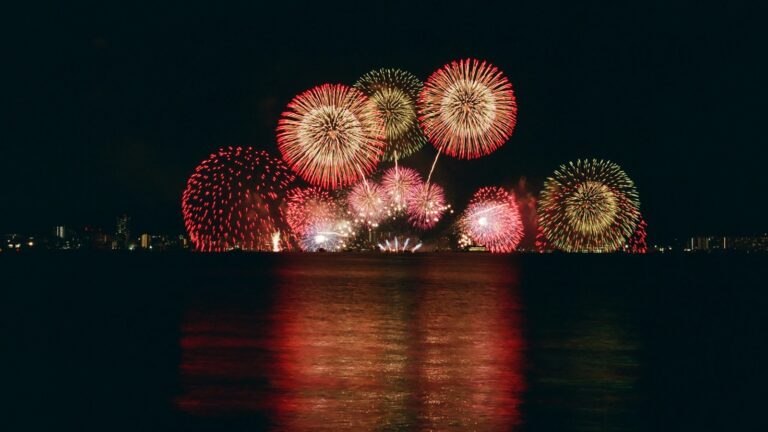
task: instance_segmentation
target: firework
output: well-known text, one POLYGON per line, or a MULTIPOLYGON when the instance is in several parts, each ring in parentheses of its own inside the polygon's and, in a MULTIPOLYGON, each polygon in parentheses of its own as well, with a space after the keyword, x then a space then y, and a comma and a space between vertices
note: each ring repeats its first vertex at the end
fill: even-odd
POLYGON ((289 248, 287 236, 281 233, 287 232, 282 209, 282 196, 294 178, 283 162, 265 152, 251 148, 230 147, 221 149, 202 162, 188 180, 182 199, 182 210, 186 228, 197 251, 224 251, 234 249, 271 251, 289 248))
POLYGON ((359 90, 339 84, 325 84, 304 92, 293 99, 279 121, 277 132, 278 146, 285 160, 294 171, 311 184, 333 189, 354 183, 374 170, 383 153, 385 147, 384 124, 374 104, 359 90))
POLYGON ((426 140, 419 126, 416 111, 416 105, 423 83, 416 77, 410 73, 402 70, 385 68, 369 72, 359 79, 354 86, 368 96, 374 103, 383 117, 387 144, 383 156, 385 160, 391 160, 408 156, 420 149, 424 144, 426 140))
POLYGON ((414 187, 421 186, 423 182, 419 173, 413 169, 402 167, 394 167, 385 171, 381 180, 381 185, 389 206, 393 212, 398 213, 406 209, 407 205, 407 199, 414 187))
POLYGON ((644 254, 647 253, 647 244, 646 239, 647 235, 646 232, 647 224, 641 216, 635 230, 628 240, 626 247, 626 251, 630 253, 644 254))
POLYGON ((422 243, 417 241, 412 242, 410 237, 403 239, 401 239, 396 236, 393 240, 386 239, 384 243, 378 243, 380 251, 384 252, 399 253, 409 252, 414 253, 422 247, 422 243))
POLYGON ((370 226, 378 226, 378 224, 386 215, 386 197, 381 187, 377 184, 366 181, 362 181, 353 187, 348 197, 349 206, 352 213, 355 217, 357 222, 364 223, 370 226))
POLYGON ((534 245, 536 252, 550 252, 554 249, 547 240, 541 227, 542 226, 536 226, 536 233, 534 245))
POLYGON ((597 160, 580 160, 575 163, 571 162, 555 171, 554 176, 546 180, 539 203, 538 222, 548 243, 559 249, 570 252, 605 252, 614 251, 622 247, 637 225, 639 217, 639 200, 633 181, 623 172, 619 166, 609 161, 597 160))
POLYGON ((308 226, 301 238, 301 243, 302 250, 314 252, 321 251, 341 251, 347 246, 348 240, 354 235, 352 225, 349 221, 338 219, 337 220, 319 221, 313 223, 308 226))
POLYGON ((409 217, 409 221, 414 227, 422 229, 429 229, 435 225, 450 206, 446 204, 442 187, 435 184, 425 183, 412 189, 407 199, 407 212, 409 217))
POLYGON ((422 127, 429 140, 437 149, 459 159, 468 159, 477 158, 491 153, 506 142, 512 134, 516 121, 517 108, 512 86, 504 74, 491 64, 472 59, 466 59, 446 65, 432 74, 427 81, 420 95, 418 104, 419 118, 422 127))
POLYGON ((295 188, 289 191, 287 195, 287 200, 286 220, 293 232, 299 235, 304 235, 314 225, 320 222, 325 222, 337 219, 340 213, 338 206, 329 193, 317 187, 310 187, 308 188, 295 188))
POLYGON ((475 243, 484 246, 492 252, 511 252, 515 250, 523 235, 523 225, 520 213, 514 195, 498 187, 484 187, 475 193, 459 222, 460 229, 475 243))

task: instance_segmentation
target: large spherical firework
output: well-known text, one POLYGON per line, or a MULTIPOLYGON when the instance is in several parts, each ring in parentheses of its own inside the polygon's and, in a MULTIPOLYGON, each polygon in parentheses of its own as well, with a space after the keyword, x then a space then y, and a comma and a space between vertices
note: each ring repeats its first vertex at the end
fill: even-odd
POLYGON ((614 162, 600 160, 580 160, 575 163, 571 162, 555 171, 554 175, 546 180, 539 203, 538 221, 544 235, 549 243, 556 248, 570 252, 603 252, 614 251, 622 247, 637 225, 639 217, 639 202, 634 183, 614 162))
POLYGON ((410 73, 402 70, 385 68, 369 72, 359 79, 355 86, 370 98, 375 104, 382 116, 384 121, 387 145, 384 152, 384 160, 391 160, 408 156, 420 149, 425 143, 426 139, 419 126, 417 117, 416 106, 419 94, 424 84, 416 77, 410 73))
POLYGON ((371 226, 377 226, 380 221, 386 216, 386 196, 379 185, 368 181, 362 181, 353 187, 348 197, 349 206, 352 213, 358 222, 367 224, 371 226))
POLYGON ((438 222, 449 206, 445 203, 445 199, 442 187, 432 183, 426 183, 412 188, 407 200, 407 212, 409 217, 409 221, 415 228, 426 229, 433 227, 438 222))
POLYGON ((182 209, 186 228, 196 249, 200 251, 224 251, 232 249, 257 250, 271 251, 289 248, 286 232, 288 231, 282 213, 283 193, 295 178, 280 159, 271 157, 268 153, 251 148, 229 147, 219 150, 201 163, 189 179, 182 198, 182 209))
POLYGON ((338 218, 340 213, 339 207, 328 192, 317 187, 311 187, 307 188, 294 188, 287 192, 287 200, 286 220, 293 232, 300 236, 305 234, 311 227, 319 222, 325 222, 334 220, 338 218))
POLYGON ((414 187, 423 185, 422 179, 419 173, 413 169, 402 167, 394 167, 385 171, 381 180, 381 185, 389 206, 394 212, 400 212, 406 209, 407 205, 407 199, 414 187))
POLYGON ((349 221, 340 219, 335 220, 317 221, 309 225, 301 238, 301 248, 305 251, 315 252, 323 250, 333 252, 343 250, 347 245, 349 240, 354 234, 352 225, 349 221))
POLYGON ((374 104, 359 90, 339 84, 325 84, 304 92, 293 99, 279 121, 277 132, 278 146, 285 160, 292 169, 308 182, 326 188, 337 188, 353 183, 374 170, 385 149, 384 134, 384 125, 380 115, 374 104))
POLYGON ((485 187, 476 192, 462 216, 459 222, 459 227, 474 243, 482 245, 492 252, 511 252, 515 250, 523 235, 523 225, 520 213, 514 195, 498 187, 485 187))
POLYGON ((426 135, 434 146, 448 155, 462 159, 477 158, 492 152, 505 143, 511 137, 516 121, 517 108, 512 86, 504 74, 491 64, 471 59, 451 63, 433 73, 427 81, 420 95, 418 107, 420 123, 426 135))

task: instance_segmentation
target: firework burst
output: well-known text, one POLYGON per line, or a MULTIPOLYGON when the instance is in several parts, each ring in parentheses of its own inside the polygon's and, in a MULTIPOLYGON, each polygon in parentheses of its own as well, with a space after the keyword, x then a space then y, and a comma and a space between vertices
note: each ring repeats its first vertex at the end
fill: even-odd
POLYGON ((280 159, 271 157, 268 153, 251 148, 230 147, 221 149, 202 162, 188 180, 181 200, 185 226, 197 251, 216 252, 234 249, 270 251, 290 248, 286 234, 288 230, 283 217, 282 201, 284 192, 295 178, 280 159))
POLYGON ((451 156, 463 159, 473 159, 489 154, 505 143, 511 137, 516 121, 517 108, 512 86, 504 74, 493 65, 473 59, 466 59, 446 65, 432 74, 427 81, 420 95, 418 104, 419 118, 422 127, 430 142, 439 150, 451 156))
POLYGON ((331 221, 337 219, 340 213, 339 207, 328 192, 317 187, 310 187, 308 188, 295 188, 290 190, 287 194, 287 200, 286 220, 293 232, 301 236, 305 234, 313 226, 318 223, 331 221))
POLYGON ((626 251, 630 253, 643 254, 647 253, 647 236, 646 232, 647 224, 641 216, 636 228, 632 235, 628 240, 626 247, 626 251))
POLYGON ((352 225, 349 221, 338 219, 337 220, 319 221, 313 223, 308 226, 301 238, 301 246, 302 250, 311 252, 324 251, 334 252, 343 250, 347 245, 349 240, 354 234, 352 225))
POLYGON ((279 121, 277 132, 278 146, 285 160, 294 171, 311 184, 333 189, 354 183, 374 170, 383 153, 385 146, 384 124, 374 104, 359 90, 339 84, 325 84, 304 92, 293 99, 279 121))
POLYGON ((392 240, 386 239, 384 243, 378 243, 379 250, 382 252, 396 253, 415 252, 421 248, 423 244, 417 240, 412 242, 410 236, 402 239, 395 236, 392 240))
POLYGON ((520 213, 514 195, 498 187, 484 187, 475 193, 459 222, 460 230, 465 234, 475 243, 484 246, 492 252, 511 252, 515 250, 523 235, 523 225, 520 213))
POLYGON ((414 227, 422 229, 429 229, 435 225, 450 206, 446 204, 443 189, 439 185, 426 183, 412 188, 407 200, 407 206, 408 220, 414 227))
POLYGON ((387 216, 386 210, 386 197, 381 187, 377 184, 370 182, 364 180, 353 187, 348 197, 350 209, 355 218, 356 222, 363 223, 373 227, 378 226, 378 223, 387 216))
POLYGON ((416 111, 416 105, 423 83, 416 77, 410 73, 402 70, 383 68, 366 73, 354 86, 365 94, 374 102, 384 121, 387 145, 384 151, 384 160, 392 160, 408 156, 419 150, 424 144, 426 140, 419 126, 416 111))
POLYGON ((538 222, 547 241, 556 248, 570 252, 610 252, 621 248, 634 231, 639 219, 639 199, 633 182, 614 162, 599 160, 579 160, 561 166, 545 183, 539 203, 538 222))
POLYGON ((418 172, 412 169, 403 167, 394 167, 385 171, 381 180, 381 185, 389 206, 393 213, 399 213, 405 210, 407 206, 407 199, 413 189, 423 184, 422 178, 418 172))

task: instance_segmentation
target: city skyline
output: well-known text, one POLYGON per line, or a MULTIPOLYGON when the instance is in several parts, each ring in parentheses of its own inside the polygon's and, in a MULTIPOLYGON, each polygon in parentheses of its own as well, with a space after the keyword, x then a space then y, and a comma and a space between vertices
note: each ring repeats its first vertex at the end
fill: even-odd
MULTIPOLYGON (((0 232, 0 251, 27 250, 117 250, 193 251, 194 248, 186 233, 149 231, 133 226, 129 215, 122 214, 114 218, 114 225, 110 228, 92 225, 55 225, 45 229, 27 232, 0 232)), ((722 235, 710 233, 704 234, 700 233, 686 237, 676 238, 662 242, 648 242, 647 253, 690 252, 768 252, 768 232, 749 235, 741 234, 722 235)), ((378 247, 381 252, 401 251, 395 247, 395 239, 415 241, 407 251, 415 252, 423 246, 421 238, 413 233, 403 233, 390 229, 379 230, 376 235, 376 240, 368 244, 355 243, 348 245, 347 251, 355 251, 362 247, 378 247)), ((456 251, 486 251, 486 248, 472 243, 466 243, 460 236, 453 238, 444 248, 456 251)), ((539 250, 535 245, 529 244, 517 250, 524 253, 540 252, 552 252, 552 249, 539 250)), ((434 235, 425 236, 431 244, 430 249, 447 237, 442 233, 434 235)))

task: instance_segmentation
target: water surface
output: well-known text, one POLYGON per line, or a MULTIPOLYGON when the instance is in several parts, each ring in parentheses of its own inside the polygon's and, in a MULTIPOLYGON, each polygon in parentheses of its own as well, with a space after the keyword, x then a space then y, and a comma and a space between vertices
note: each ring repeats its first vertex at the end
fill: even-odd
POLYGON ((451 254, 400 256, 362 255, 243 255, 61 255, 0 258, 8 283, 3 289, 4 338, 14 350, 6 360, 14 400, 2 423, 28 426, 17 431, 59 426, 63 429, 338 431, 342 430, 613 431, 666 430, 762 430, 762 390, 755 378, 762 375, 765 256, 604 256, 451 254))

